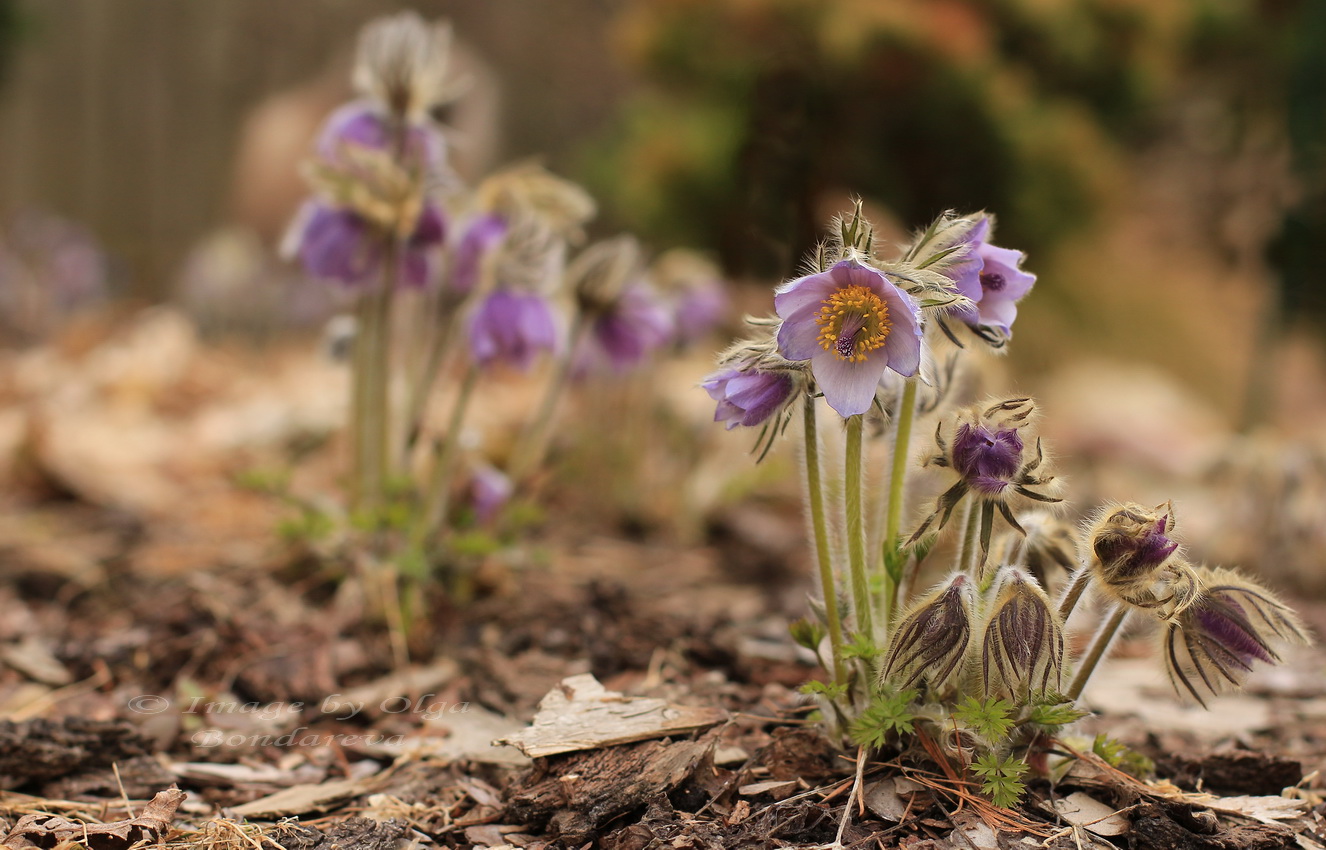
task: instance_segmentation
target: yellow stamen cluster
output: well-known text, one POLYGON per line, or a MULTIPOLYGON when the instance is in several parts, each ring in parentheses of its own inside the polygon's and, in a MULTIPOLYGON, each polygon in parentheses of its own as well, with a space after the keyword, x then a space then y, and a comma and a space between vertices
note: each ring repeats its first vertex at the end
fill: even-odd
POLYGON ((827 351, 834 351, 840 359, 850 362, 863 362, 868 354, 884 345, 891 330, 888 305, 867 286, 853 285, 835 291, 824 303, 815 319, 821 330, 819 338, 822 348, 827 351))

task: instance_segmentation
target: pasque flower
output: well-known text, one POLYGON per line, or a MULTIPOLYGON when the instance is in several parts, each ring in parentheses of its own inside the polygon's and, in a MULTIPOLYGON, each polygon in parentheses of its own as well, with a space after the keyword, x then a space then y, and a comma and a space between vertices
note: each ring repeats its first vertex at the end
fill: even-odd
POLYGON ((1033 691, 1060 687, 1065 649, 1062 625, 1045 592, 1033 578, 1016 568, 1005 567, 999 574, 981 646, 982 679, 987 693, 1005 693, 1018 698, 1033 691))
POLYGON ((553 351, 557 344, 557 327, 550 304, 543 294, 499 286, 483 298, 471 319, 469 326, 470 352, 476 363, 484 367, 500 363, 524 371, 529 369, 540 354, 553 351))
POLYGON ((1173 504, 1165 503, 1150 509, 1131 502, 1119 505, 1107 505, 1096 514, 1083 540, 1090 550, 1083 557, 1096 587, 1126 605, 1147 609, 1162 609, 1166 617, 1173 617, 1197 599, 1200 583, 1193 568, 1178 555, 1179 545, 1173 538, 1175 523, 1173 504))
POLYGON ((957 574, 932 590, 911 606, 893 633, 881 672, 881 681, 898 688, 908 688, 923 679, 928 680, 932 687, 939 687, 956 671, 965 656, 972 632, 972 614, 975 590, 972 579, 964 574, 957 574))
POLYGON ((844 418, 865 412, 871 407, 882 375, 890 369, 904 376, 913 376, 920 366, 922 332, 920 310, 914 300, 890 281, 885 274, 854 259, 841 260, 826 271, 807 275, 784 284, 775 295, 775 309, 783 321, 777 340, 783 356, 792 361, 809 361, 817 384, 829 405, 844 418))
POLYGON ((626 286, 612 305, 592 317, 589 329, 582 344, 582 358, 591 363, 603 364, 613 371, 625 371, 641 363, 649 354, 663 346, 671 339, 674 327, 672 314, 653 288, 641 280, 626 286))
POLYGON ((1011 334, 1011 327, 1017 315, 1017 302, 1027 294, 1035 283, 1036 276, 1019 268, 1024 256, 1023 252, 999 247, 988 242, 992 227, 991 217, 983 215, 967 236, 968 252, 965 258, 948 269, 958 292, 971 301, 973 305, 955 308, 950 314, 978 330, 987 329, 997 331, 1004 339, 1011 334))
POLYGON ((792 397, 796 382, 791 371, 773 371, 760 368, 757 363, 752 362, 743 367, 730 366, 713 373, 704 379, 701 385, 717 404, 714 421, 725 422, 728 431, 739 425, 748 427, 762 424, 784 407, 792 397))
POLYGON ((1204 590, 1198 598, 1162 629, 1161 636, 1164 661, 1173 686, 1178 691, 1180 686, 1204 705, 1201 691, 1214 695, 1226 688, 1240 686, 1255 661, 1276 665, 1281 660, 1271 644, 1277 641, 1310 643, 1307 634, 1295 614, 1269 591, 1234 571, 1201 567, 1195 571, 1204 590))

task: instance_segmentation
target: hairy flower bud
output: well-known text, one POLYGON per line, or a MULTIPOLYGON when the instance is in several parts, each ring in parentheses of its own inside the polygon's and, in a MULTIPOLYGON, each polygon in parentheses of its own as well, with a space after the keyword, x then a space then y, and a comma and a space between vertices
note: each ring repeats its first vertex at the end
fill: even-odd
POLYGON ((932 687, 940 687, 957 669, 965 656, 971 635, 974 588, 972 579, 964 574, 958 574, 939 585, 913 604, 894 631, 881 673, 881 681, 900 689, 908 688, 923 679, 928 680, 932 687))
POLYGON ((1239 687, 1255 661, 1276 664, 1282 660, 1271 646, 1276 640, 1308 644, 1310 640, 1297 616, 1268 590, 1231 570, 1200 567, 1196 571, 1204 591, 1161 631, 1162 653, 1169 678, 1178 693, 1180 686, 1205 706, 1201 691, 1215 695, 1226 689, 1239 687))
POLYGON ((597 315, 610 311, 622 297, 628 285, 636 280, 641 272, 641 251, 638 241, 633 237, 625 235, 599 241, 583 249, 567 267, 566 284, 574 294, 581 310, 588 314, 597 315))
POLYGON ((1062 625, 1044 590, 1029 575, 1018 569, 1005 567, 998 577, 981 648, 982 677, 986 694, 1007 694, 1016 697, 1061 686, 1065 646, 1062 625))
POLYGON ((1179 544, 1170 537, 1175 527, 1173 506, 1168 502, 1151 509, 1132 503, 1104 507, 1090 523, 1084 541, 1089 551, 1083 554, 1096 587, 1129 606, 1147 609, 1161 609, 1165 619, 1172 618, 1197 598, 1200 583, 1192 567, 1178 555, 1179 544))

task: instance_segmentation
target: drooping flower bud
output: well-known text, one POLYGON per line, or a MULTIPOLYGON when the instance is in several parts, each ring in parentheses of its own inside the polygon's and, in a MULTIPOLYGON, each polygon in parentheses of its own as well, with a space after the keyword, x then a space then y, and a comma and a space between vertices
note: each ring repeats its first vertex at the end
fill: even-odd
POLYGON ((476 203, 479 209, 509 219, 531 217, 541 222, 565 240, 577 243, 583 239, 583 225, 596 215, 597 208, 593 198, 579 185, 551 173, 535 162, 522 162, 488 176, 476 189, 476 203))
POLYGON ((1195 571, 1204 591, 1161 630, 1162 654, 1168 675, 1176 691, 1182 688, 1204 706, 1203 692, 1214 695, 1228 689, 1240 687, 1256 661, 1277 665, 1281 659, 1272 646, 1274 642, 1311 643, 1310 639, 1296 614, 1265 588, 1231 570, 1200 567, 1195 571))
POLYGON ((964 574, 958 574, 934 588, 913 604, 894 630, 881 672, 881 681, 900 689, 905 689, 924 679, 933 687, 940 687, 958 668, 965 656, 971 635, 974 586, 972 579, 964 574))
POLYGON ((778 320, 748 318, 747 323, 756 330, 756 336, 734 343, 718 359, 719 369, 706 377, 700 384, 717 404, 714 421, 725 422, 728 431, 739 425, 748 427, 764 424, 783 411, 807 390, 807 377, 804 365, 785 360, 779 353, 774 335, 778 320))
POLYGON ((1061 686, 1065 647, 1062 624, 1044 590, 1028 575, 1019 569, 1005 567, 997 578, 981 649, 983 683, 987 694, 1005 694, 1017 697, 1061 686))

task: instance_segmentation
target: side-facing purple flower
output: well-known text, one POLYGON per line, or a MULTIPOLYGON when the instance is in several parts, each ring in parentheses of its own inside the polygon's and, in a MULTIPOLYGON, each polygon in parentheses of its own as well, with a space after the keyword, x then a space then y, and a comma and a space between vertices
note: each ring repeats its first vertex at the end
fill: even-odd
POLYGON ((890 281, 883 273, 855 260, 843 260, 824 272, 807 275, 782 285, 775 294, 775 308, 783 322, 778 334, 778 344, 783 356, 792 361, 810 361, 814 378, 830 406, 843 417, 864 413, 870 408, 882 375, 888 368, 904 376, 913 376, 920 367, 922 334, 920 310, 914 300, 890 281))
POLYGON ((726 429, 730 430, 739 425, 748 427, 762 424, 786 405, 793 395, 796 384, 791 372, 766 370, 753 363, 742 366, 731 366, 712 373, 700 383, 717 405, 714 422, 726 422, 726 429))
POLYGON ((614 371, 623 372, 638 365, 651 353, 667 343, 671 338, 673 331, 673 318, 667 307, 659 298, 655 290, 643 281, 626 285, 614 302, 590 319, 591 323, 582 345, 581 358, 586 366, 595 363, 604 364, 614 371))
POLYGON ((553 351, 557 344, 557 330, 551 307, 546 298, 539 294, 499 287, 487 295, 479 305, 469 324, 470 351, 476 362, 485 367, 500 363, 524 371, 530 368, 539 354, 553 351))
MULTIPOLYGON (((337 281, 351 287, 372 285, 382 266, 384 238, 362 217, 352 210, 333 206, 318 200, 310 200, 305 203, 292 227, 286 250, 297 255, 307 273, 316 278, 337 281)), ((445 236, 445 225, 440 208, 430 201, 423 206, 413 232, 401 245, 398 285, 421 289, 431 281, 441 245, 445 236)))
POLYGON ((966 258, 952 267, 947 273, 952 275, 957 290, 973 302, 973 306, 956 309, 951 314, 972 327, 984 326, 996 329, 1005 337, 1011 334, 1011 327, 1017 315, 1017 303, 1030 291, 1036 280, 1036 275, 1024 271, 1019 267, 1025 255, 1020 251, 998 247, 987 242, 991 227, 990 218, 984 215, 966 238, 970 247, 966 258))

